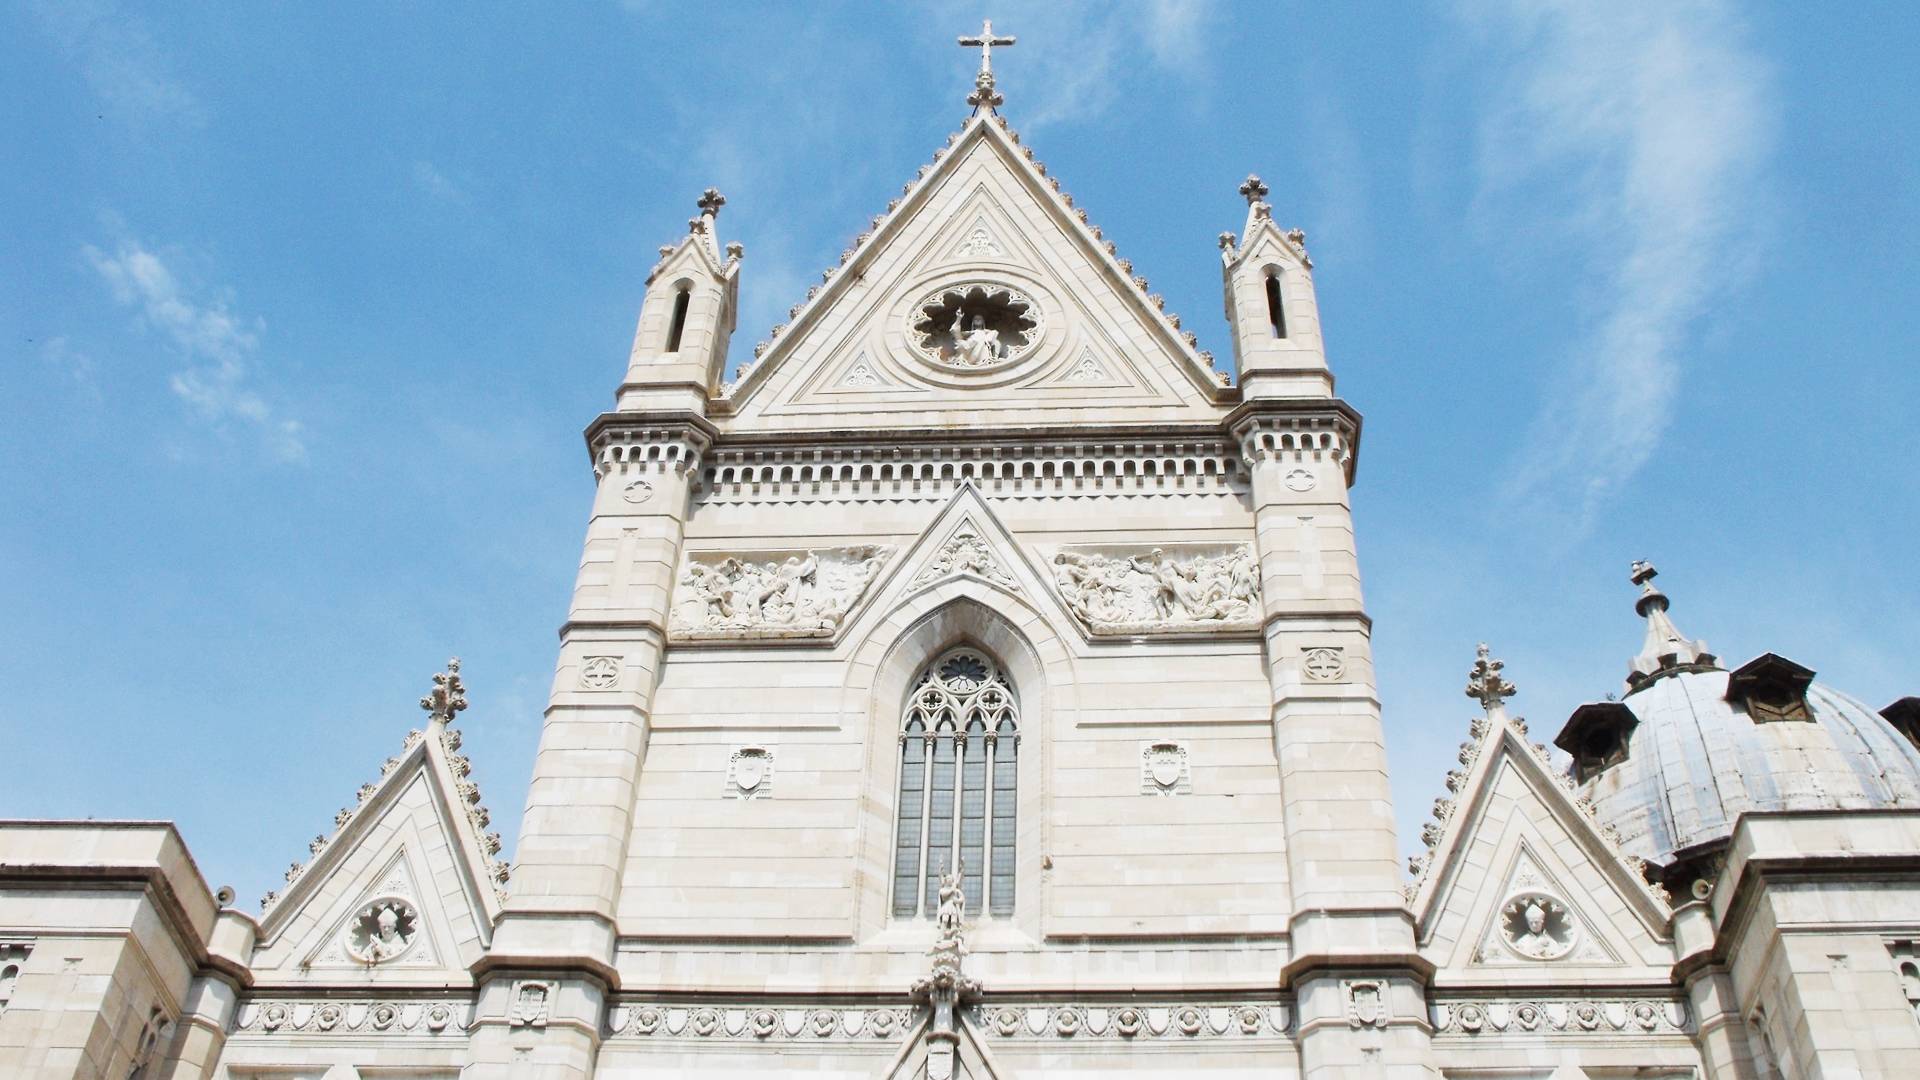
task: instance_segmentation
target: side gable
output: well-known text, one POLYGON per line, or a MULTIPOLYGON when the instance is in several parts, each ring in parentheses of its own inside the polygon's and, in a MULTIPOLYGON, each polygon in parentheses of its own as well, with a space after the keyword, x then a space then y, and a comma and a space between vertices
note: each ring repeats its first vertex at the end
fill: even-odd
POLYGON ((1448 786, 1456 796, 1436 801, 1435 821, 1422 834, 1432 852, 1429 860, 1417 860, 1410 902, 1421 951, 1450 982, 1511 981, 1531 971, 1547 982, 1565 979, 1570 971, 1596 969, 1595 976, 1629 979, 1664 978, 1673 958, 1668 905, 1628 861, 1548 764, 1544 748, 1528 743, 1523 719, 1509 717, 1498 702, 1474 726, 1460 753, 1465 769, 1448 774, 1448 786))
POLYGON ((738 430, 832 425, 946 424, 962 411, 970 424, 1072 422, 1083 407, 1144 421, 1216 421, 1234 397, 1190 339, 1100 235, 996 116, 984 114, 969 121, 925 173, 818 289, 792 311, 792 320, 730 389, 731 425, 724 405, 718 410, 723 426, 738 430), (970 369, 944 362, 912 327, 945 291, 973 284, 1013 292, 1040 323, 1033 340, 1001 362, 970 369))
MULTIPOLYGON (((385 762, 380 780, 362 787, 357 806, 339 812, 335 836, 315 838, 311 863, 291 868, 285 895, 268 897, 251 966, 261 981, 467 984, 469 966, 485 952, 502 905, 505 867, 494 859, 499 837, 481 833, 488 819, 459 748, 461 735, 447 723, 449 716, 436 715, 424 731, 409 732, 402 754, 385 762)), ((458 692, 457 661, 450 682, 458 692)))

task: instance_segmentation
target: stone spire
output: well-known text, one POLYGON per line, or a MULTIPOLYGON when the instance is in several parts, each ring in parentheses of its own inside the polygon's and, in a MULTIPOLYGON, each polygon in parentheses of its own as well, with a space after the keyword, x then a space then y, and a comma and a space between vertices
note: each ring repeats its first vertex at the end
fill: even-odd
POLYGON ((1503 676, 1504 662, 1492 657, 1487 643, 1478 644, 1476 661, 1470 671, 1465 693, 1481 703, 1489 718, 1504 721, 1506 717, 1504 700, 1517 692, 1517 687, 1503 676))
POLYGON ((1631 662, 1627 685, 1630 692, 1661 675, 1685 671, 1718 669, 1717 657, 1708 652, 1705 641, 1686 638, 1668 616, 1669 600, 1652 582, 1658 572, 1650 562, 1638 560, 1631 565, 1630 580, 1643 588, 1636 602, 1636 611, 1647 621, 1646 636, 1641 651, 1631 662))
POLYGON ((420 706, 430 714, 430 723, 450 724, 457 713, 466 709, 468 704, 464 692, 464 685, 459 673, 461 664, 458 658, 448 660, 446 671, 432 676, 433 689, 420 700, 420 706))
POLYGON ((981 66, 976 78, 974 91, 966 100, 977 110, 983 107, 993 109, 1004 103, 1004 97, 995 90, 995 80, 991 67, 991 49, 996 46, 1011 46, 1017 43, 1014 36, 997 36, 993 33, 991 19, 983 20, 982 30, 978 36, 960 36, 956 42, 963 47, 978 47, 981 51, 981 66))

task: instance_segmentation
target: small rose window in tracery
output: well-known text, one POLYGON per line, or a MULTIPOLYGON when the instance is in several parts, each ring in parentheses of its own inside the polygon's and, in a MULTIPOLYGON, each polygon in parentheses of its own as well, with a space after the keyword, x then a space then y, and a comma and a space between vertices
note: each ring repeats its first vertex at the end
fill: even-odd
POLYGON ((402 898, 388 897, 373 901, 361 908, 349 924, 346 943, 350 954, 370 965, 382 963, 399 956, 412 946, 419 933, 419 913, 412 903, 402 898))
POLYGON ((979 368, 994 365, 1027 352, 1039 338, 1039 320, 1034 304, 1028 297, 1008 287, 983 283, 968 283, 945 288, 924 299, 916 308, 911 329, 913 341, 924 354, 956 368, 979 368))
POLYGON ((1501 913, 1501 933, 1506 944, 1516 955, 1533 960, 1551 960, 1560 958, 1571 951, 1575 943, 1576 927, 1570 912, 1564 903, 1543 893, 1529 892, 1512 898, 1503 907, 1501 913))

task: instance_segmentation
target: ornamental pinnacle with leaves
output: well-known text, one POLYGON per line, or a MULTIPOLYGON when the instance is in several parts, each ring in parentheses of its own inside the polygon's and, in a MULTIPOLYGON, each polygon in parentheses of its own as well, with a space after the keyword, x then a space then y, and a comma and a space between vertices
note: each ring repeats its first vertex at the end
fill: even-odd
POLYGON ((420 706, 430 714, 430 722, 450 724, 457 713, 466 709, 468 704, 459 672, 461 667, 459 658, 453 658, 448 661, 446 671, 432 675, 433 689, 420 700, 420 706))
POLYGON ((1480 701, 1489 716, 1505 716, 1504 700, 1516 693, 1517 687, 1503 676, 1504 663, 1492 657, 1487 643, 1480 643, 1477 648, 1477 658, 1469 674, 1469 680, 1465 689, 1466 695, 1480 701))

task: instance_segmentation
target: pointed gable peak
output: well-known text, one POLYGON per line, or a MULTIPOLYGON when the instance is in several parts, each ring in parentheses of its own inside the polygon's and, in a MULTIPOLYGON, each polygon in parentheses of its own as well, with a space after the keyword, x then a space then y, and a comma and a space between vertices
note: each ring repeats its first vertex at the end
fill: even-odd
POLYGON ((1313 265, 1305 246, 1306 234, 1300 227, 1282 231, 1274 220, 1271 205, 1264 199, 1271 189, 1256 175, 1250 174, 1237 189, 1248 202, 1248 214, 1241 236, 1236 238, 1231 232, 1220 233, 1219 243, 1226 268, 1230 272, 1249 259, 1279 255, 1297 263, 1305 269, 1311 269, 1313 265))
POLYGON ((420 707, 429 713, 426 729, 408 731, 400 754, 385 759, 378 778, 359 787, 355 803, 335 814, 333 834, 317 834, 309 844, 309 861, 292 863, 286 873, 287 888, 261 898, 263 941, 276 933, 285 920, 341 863, 408 786, 424 770, 449 811, 445 816, 454 834, 450 840, 473 880, 487 884, 480 890, 488 917, 496 916, 504 899, 509 867, 497 858, 502 843, 497 833, 486 832, 490 819, 467 758, 459 753, 463 736, 451 723, 468 706, 458 658, 449 660, 445 671, 434 674, 430 691, 420 699, 420 707))
POLYGON ((1508 713, 1503 702, 1516 691, 1503 675, 1504 666, 1481 644, 1465 692, 1480 702, 1484 713, 1471 721, 1468 740, 1460 744, 1458 757, 1462 767, 1446 774, 1447 795, 1435 800, 1432 821, 1422 828, 1421 838, 1429 853, 1415 856, 1408 863, 1413 878, 1404 891, 1417 921, 1425 919, 1435 904, 1447 877, 1466 849, 1474 817, 1487 798, 1501 762, 1510 762, 1544 803, 1558 815, 1567 829, 1588 847, 1596 860, 1611 867, 1622 891, 1631 894, 1649 922, 1662 921, 1670 905, 1664 889, 1645 880, 1645 861, 1623 850, 1614 826, 1597 820, 1592 803, 1576 794, 1571 776, 1554 768, 1544 745, 1530 741, 1526 719, 1508 713))
POLYGON ((882 213, 875 215, 799 302, 788 309, 788 321, 775 326, 739 368, 733 381, 721 387, 720 397, 739 403, 751 395, 806 336, 806 332, 856 284, 866 282, 866 271, 882 250, 923 214, 951 210, 935 203, 950 178, 983 147, 1048 214, 1087 259, 1092 260, 1168 352, 1180 358, 1197 385, 1210 389, 1224 385, 1209 353, 1200 350, 1194 333, 1182 330, 1181 316, 1165 310, 1165 302, 1104 233, 1020 136, 1005 117, 991 109, 977 109, 933 154, 882 213))
POLYGON ((664 273, 684 266, 690 262, 715 278, 728 279, 735 277, 744 254, 744 245, 737 241, 726 243, 723 250, 718 239, 716 224, 718 213, 727 200, 716 188, 708 187, 696 201, 697 215, 687 221, 688 231, 679 241, 659 247, 659 259, 649 272, 646 281, 649 285, 664 273))

